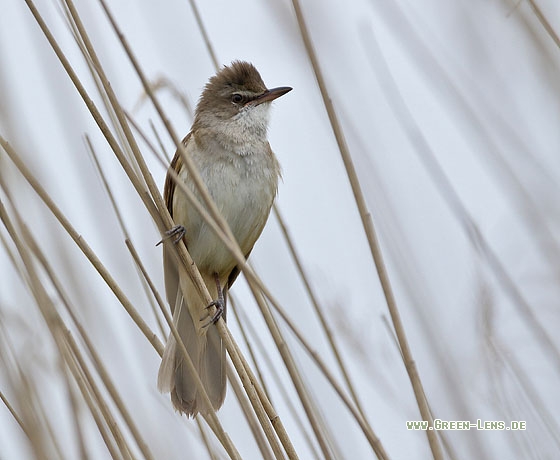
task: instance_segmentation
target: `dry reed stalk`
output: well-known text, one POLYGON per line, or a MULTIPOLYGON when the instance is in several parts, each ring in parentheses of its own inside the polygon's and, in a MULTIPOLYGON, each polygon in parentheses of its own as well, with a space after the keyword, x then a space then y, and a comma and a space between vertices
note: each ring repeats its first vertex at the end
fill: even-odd
MULTIPOLYGON (((371 215, 368 210, 358 177, 351 156, 347 147, 343 131, 338 121, 337 115, 327 89, 302 12, 300 5, 298 0, 291 0, 296 15, 300 32, 322 96, 323 103, 328 115, 333 133, 336 139, 338 146, 353 193, 374 262, 396 334, 403 354, 404 364, 412 386, 418 407, 423 420, 427 422, 431 428, 433 425, 423 387, 406 335, 382 255, 371 215)), ((443 458, 441 448, 434 432, 428 429, 426 433, 434 459, 439 460, 443 458)), ((375 446, 375 451, 379 458, 383 458, 386 454, 379 441, 375 446)))
MULTIPOLYGON (((99 0, 112 26, 115 30, 126 52, 150 99, 154 105, 168 132, 181 153, 186 167, 192 175, 193 180, 213 218, 227 234, 231 245, 236 247, 241 262, 245 260, 227 224, 216 207, 191 159, 184 155, 184 148, 180 140, 175 134, 154 95, 149 84, 125 39, 104 2, 99 0)), ((105 89, 123 127, 128 141, 132 141, 132 149, 152 196, 170 229, 173 225, 168 212, 137 147, 120 108, 104 74, 100 70, 101 66, 81 24, 71 1, 67 0, 69 8, 92 59, 105 89)), ((245 369, 236 356, 237 352, 233 351, 232 338, 227 329, 224 321, 220 320, 216 325, 235 366, 243 381, 265 431, 267 422, 265 415, 259 408, 259 402, 251 398, 257 395, 252 392, 248 378, 244 374, 245 369)), ((209 295, 205 285, 186 250, 183 242, 174 246, 183 260, 190 276, 205 301, 210 304, 212 300, 209 295)), ((287 451, 290 451, 294 459, 295 451, 285 431, 278 433, 287 451)))
POLYGON ((517 308, 527 326, 544 352, 550 356, 552 363, 560 374, 560 351, 546 329, 540 323, 531 306, 500 260, 496 252, 490 245, 463 203, 452 184, 444 172, 405 103, 396 85, 384 60, 380 49, 370 29, 368 42, 379 51, 375 54, 369 54, 382 81, 385 93, 390 95, 387 99, 395 115, 402 125, 415 146, 414 152, 418 154, 419 158, 445 202, 459 223, 476 252, 480 254, 486 262, 509 297, 517 308))
MULTIPOLYGON (((282 382, 279 374, 269 354, 267 353, 265 344, 261 340, 259 335, 253 326, 250 317, 247 316, 242 309, 236 307, 235 296, 230 295, 231 305, 239 326, 242 331, 249 330, 252 342, 253 341, 257 347, 250 346, 251 349, 256 348, 260 353, 265 361, 268 370, 272 375, 272 380, 276 383, 279 390, 287 407, 299 429, 300 433, 303 434, 309 448, 317 460, 321 458, 314 445, 311 436, 298 413, 293 401, 290 398, 282 382)), ((264 373, 258 375, 263 389, 268 394, 266 383, 264 380, 264 373)), ((252 360, 255 361, 254 367, 261 372, 261 368, 256 361, 256 354, 250 353, 252 360)), ((245 341, 249 348, 249 337, 245 341)), ((244 338, 247 334, 243 333, 244 338)))
POLYGON ((233 368, 228 364, 227 370, 228 380, 233 391, 236 396, 241 408, 247 419, 251 431, 257 443, 262 458, 266 460, 273 460, 273 458, 284 458, 283 453, 281 452, 271 452, 271 443, 267 444, 267 440, 263 437, 261 427, 257 420, 256 420, 252 411, 252 407, 245 394, 242 386, 237 379, 237 374, 233 368))
POLYGON ((8 155, 14 164, 32 188, 87 258, 123 306, 131 318, 160 355, 163 353, 163 344, 151 330, 147 325, 109 272, 86 242, 84 238, 76 231, 70 222, 64 215, 57 206, 10 145, 0 136, 0 145, 8 155))
MULTIPOLYGON (((124 438, 122 433, 111 412, 105 403, 83 361, 78 365, 75 360, 81 359, 81 354, 48 295, 45 287, 42 283, 33 263, 30 249, 25 244, 8 215, 4 206, 0 202, 0 218, 4 224, 16 248, 25 268, 30 289, 60 354, 61 358, 68 364, 76 379, 80 379, 80 374, 84 373, 85 378, 83 380, 95 397, 96 401, 95 405, 101 412, 103 418, 106 422, 121 453, 129 453, 130 449, 124 438), (75 368, 71 366, 72 362, 76 364, 75 368)), ((21 219, 16 209, 12 209, 20 228, 24 229, 21 219)), ((44 422, 45 416, 42 425, 48 428, 48 424, 44 422)), ((40 444, 32 442, 34 448, 40 444)), ((53 443, 57 439, 52 437, 53 443)), ((125 455, 127 459, 132 457, 125 455)), ((7 193, 5 187, 3 192, 7 193)), ((39 432, 39 430, 31 430, 39 432)))
POLYGON ((156 309, 153 298, 155 299, 162 309, 164 304, 162 298, 156 290, 154 285, 141 261, 139 256, 130 239, 130 236, 119 208, 111 188, 102 168, 94 149, 88 136, 86 136, 86 146, 94 162, 95 167, 101 178, 104 188, 107 193, 125 239, 125 243, 136 265, 138 271, 141 284, 145 291, 147 300, 154 315, 161 337, 165 337, 164 328, 156 309), (152 295, 148 295, 149 290, 152 295))
POLYGON ((343 361, 341 354, 335 341, 333 333, 326 319, 326 312, 324 312, 311 286, 311 284, 303 267, 301 260, 290 235, 283 217, 280 213, 278 206, 274 205, 273 210, 275 216, 280 226, 283 235, 299 275, 303 283, 316 315, 327 338, 329 345, 349 391, 353 401, 362 418, 368 425, 370 430, 373 431, 368 421, 353 384, 346 366, 343 361))
MULTIPOLYGON (((158 226, 162 234, 172 226, 172 222, 161 197, 145 165, 137 148, 132 150, 153 195, 159 205, 159 210, 164 212, 162 217, 151 198, 147 196, 146 192, 124 156, 102 117, 77 77, 71 66, 53 37, 38 11, 31 0, 26 0, 26 3, 57 56, 83 99, 99 127, 135 188, 158 226), (166 218, 167 227, 162 220, 166 218)), ((106 78, 100 68, 99 62, 90 55, 93 59, 94 65, 110 100, 128 139, 132 141, 131 147, 135 147, 135 142, 126 123, 125 118, 106 78)), ((235 448, 223 430, 219 428, 220 438, 232 458, 238 458, 238 454, 235 448)), ((86 34, 79 20, 71 2, 66 3, 81 34, 86 34)), ((173 247, 175 247, 188 266, 189 257, 183 243, 173 247)), ((153 333, 149 340, 161 356, 163 347, 161 343, 153 333)), ((140 317, 132 313, 133 307, 125 301, 127 311, 139 325, 145 325, 140 317)), ((114 282, 110 287, 122 300, 125 296, 114 282)), ((87 52, 93 52, 91 43, 82 35, 87 52)), ((199 283, 196 284, 199 289, 206 289, 198 273, 199 283)), ((211 414, 215 427, 221 427, 215 415, 211 414)), ((198 378, 200 393, 206 394, 198 378)), ((90 250, 88 256, 91 261, 95 257, 90 250)), ((96 269, 101 265, 96 261, 96 269)), ((147 327, 141 328, 144 332, 147 327)), ((209 298, 208 292, 205 296, 209 298)), ((187 357, 187 362, 191 360, 187 357)), ((185 351, 184 347, 180 347, 185 351)), ((190 369, 194 370, 194 366, 190 369)))
MULTIPOLYGON (((55 271, 50 265, 47 259, 39 247, 33 236, 29 231, 25 225, 22 229, 25 242, 38 260, 48 276, 71 319, 78 331, 81 339, 84 343, 96 371, 113 401, 141 451, 146 459, 152 459, 153 457, 136 424, 127 409, 112 380, 95 348, 94 344, 74 312, 75 307, 72 307, 70 302, 62 287, 62 283, 58 280, 55 271)), ((81 356, 77 356, 77 360, 85 375, 88 380, 93 380, 92 375, 81 356)), ((101 393, 96 390, 96 396, 101 393)))
MULTIPOLYGON (((216 207, 191 159, 185 154, 183 145, 175 134, 164 113, 152 92, 151 88, 131 50, 104 2, 100 0, 112 26, 115 30, 131 62, 155 108, 182 156, 183 161, 213 219, 226 234, 228 239, 228 246, 240 264, 240 268, 247 276, 253 293, 262 311, 268 326, 271 331, 296 388, 325 456, 330 457, 327 444, 317 422, 316 417, 306 396, 306 392, 298 371, 276 325, 265 304, 262 295, 254 285, 256 278, 252 271, 248 269, 244 256, 241 252, 227 224, 216 207)), ((236 368, 237 372, 242 373, 241 378, 245 385, 251 385, 244 375, 244 368, 238 365, 228 344, 232 339, 223 321, 219 320, 216 325, 221 336, 224 341, 236 368)), ((295 458, 295 451, 285 431, 277 433, 291 458, 295 458)), ((194 282, 205 300, 210 304, 211 300, 201 279, 201 286, 198 282, 194 282)), ((264 422, 263 414, 258 414, 259 418, 264 422)), ((254 401, 254 407, 258 408, 258 402, 254 401)), ((251 386, 245 388, 251 393, 251 386)), ((280 429, 282 424, 276 424, 280 429)), ((197 277, 190 277, 196 281, 197 277)), ((182 250, 181 243, 178 248, 182 250)), ((189 270, 193 265, 188 265, 189 270)), ((168 215, 165 209, 164 214, 168 215)))
POLYGON ((546 16, 542 11, 538 4, 533 0, 528 0, 528 3, 533 11, 535 15, 543 27, 546 32, 550 37, 553 41, 556 47, 560 48, 560 39, 558 35, 546 17, 546 16))

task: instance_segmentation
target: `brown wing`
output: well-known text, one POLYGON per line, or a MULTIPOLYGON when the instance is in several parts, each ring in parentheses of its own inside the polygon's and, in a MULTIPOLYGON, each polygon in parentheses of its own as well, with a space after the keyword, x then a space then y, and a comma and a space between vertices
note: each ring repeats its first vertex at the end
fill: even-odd
MULTIPOLYGON (((179 276, 175 258, 168 248, 164 247, 163 256, 165 286, 167 299, 173 313, 177 300, 177 296, 179 285, 179 276)), ((176 186, 176 181, 168 172, 165 179, 163 195, 166 205, 171 216, 173 217, 173 199, 176 186)), ((173 169, 178 174, 182 167, 182 158, 178 149, 169 167, 169 170, 173 169)), ((190 136, 190 132, 182 141, 185 146, 190 136)))
MULTIPOLYGON (((231 272, 230 272, 227 283, 226 289, 230 289, 232 285, 238 276, 240 272, 239 266, 235 266, 231 272)), ((248 258, 252 250, 252 247, 245 256, 245 259, 249 259, 248 258)))
MULTIPOLYGON (((173 217, 173 198, 176 185, 175 179, 168 172, 165 179, 163 195, 164 195, 164 200, 171 217, 173 217)), ((169 170, 173 170, 178 174, 182 168, 183 161, 178 148, 169 166, 169 170)), ((186 146, 191 134, 190 132, 182 141, 182 145, 186 146)))

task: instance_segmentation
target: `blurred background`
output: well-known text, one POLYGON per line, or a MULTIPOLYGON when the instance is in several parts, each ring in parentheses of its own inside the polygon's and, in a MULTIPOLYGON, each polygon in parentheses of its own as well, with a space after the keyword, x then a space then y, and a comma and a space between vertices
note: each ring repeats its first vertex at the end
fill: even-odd
MULTIPOLYGON (((396 300, 433 417, 444 420, 526 422, 526 431, 441 431, 444 459, 554 459, 559 453, 560 315, 560 78, 560 6, 555 1, 344 1, 302 1, 302 12, 376 228, 396 300)), ((367 418, 391 459, 432 458, 425 431, 407 431, 406 422, 421 418, 398 346, 355 200, 293 8, 289 1, 198 2, 199 15, 219 66, 240 58, 254 63, 268 87, 291 86, 295 89, 275 103, 268 137, 284 171, 276 202, 367 418)), ((158 291, 163 294, 160 234, 24 1, 3 0, 0 16, 0 133, 112 275, 145 322, 163 342, 166 332, 125 244, 125 236, 86 142, 87 136, 111 190, 129 236, 158 291)), ((4 150, 0 149, 0 200, 21 233, 24 223, 39 245, 155 459, 210 458, 196 423, 174 413, 168 397, 157 392, 156 379, 160 358, 87 259, 16 168, 4 150)), ((29 284, 29 275, 5 226, 0 226, 0 412, 0 459, 111 457, 92 416, 64 366, 29 284), (11 405, 37 436, 26 434, 7 406, 11 405), (56 445, 43 458, 34 445, 56 445)), ((108 5, 176 132, 181 136, 188 134, 197 98, 215 66, 189 1, 119 0, 108 5)), ((274 214, 249 259, 260 277, 344 389, 343 378, 274 214)), ((98 1, 76 0, 76 7, 119 102, 156 148, 170 155, 176 150, 98 1)), ((240 276, 232 292, 274 405, 301 459, 323 458, 282 361, 246 284, 240 276)), ((279 318, 280 325, 326 427, 333 458, 376 458, 360 428, 298 341, 279 318)), ((36 0, 39 11, 92 100, 109 121, 100 92, 72 32, 62 2, 36 0)), ((218 417, 244 459, 262 458, 231 388, 218 417)), ((162 189, 166 169, 133 129, 156 184, 162 189)), ((45 291, 74 334, 78 335, 51 280, 38 268, 45 291)), ((248 350, 233 314, 227 323, 244 352, 248 350)), ((228 458, 215 440, 216 458, 228 458)), ((132 458, 143 458, 134 448, 132 458)))

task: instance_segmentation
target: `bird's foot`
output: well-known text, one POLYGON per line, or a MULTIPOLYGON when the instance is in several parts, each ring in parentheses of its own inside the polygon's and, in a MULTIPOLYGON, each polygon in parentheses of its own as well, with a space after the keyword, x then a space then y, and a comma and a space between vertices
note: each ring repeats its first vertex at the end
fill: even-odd
POLYGON ((216 311, 209 320, 204 326, 205 327, 209 326, 210 324, 214 324, 221 318, 225 311, 225 300, 224 295, 219 278, 216 272, 214 275, 218 294, 218 299, 211 302, 209 304, 206 308, 207 309, 211 308, 212 306, 216 307, 216 311))
POLYGON ((157 246, 161 244, 166 240, 170 238, 173 238, 173 244, 178 244, 182 239, 186 233, 186 230, 184 226, 180 225, 176 225, 170 229, 165 232, 165 234, 164 238, 155 245, 157 246))
POLYGON ((219 299, 214 301, 213 301, 205 308, 208 309, 212 307, 212 306, 216 307, 216 311, 212 317, 210 319, 209 324, 215 324, 220 318, 223 314, 225 310, 225 308, 223 300, 219 299))

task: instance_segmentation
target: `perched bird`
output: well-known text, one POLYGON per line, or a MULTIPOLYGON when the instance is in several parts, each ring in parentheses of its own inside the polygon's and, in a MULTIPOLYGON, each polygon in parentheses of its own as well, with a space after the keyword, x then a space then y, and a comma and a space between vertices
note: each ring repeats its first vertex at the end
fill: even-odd
MULTIPOLYGON (((191 131, 183 141, 186 153, 192 159, 217 207, 227 222, 245 256, 249 255, 267 220, 277 191, 280 167, 267 139, 267 130, 271 102, 293 89, 288 87, 267 89, 257 69, 249 62, 235 61, 229 66, 225 66, 206 84, 197 106, 191 131)), ((198 413, 205 414, 218 409, 224 402, 226 385, 225 348, 213 322, 208 320, 208 306, 202 299, 188 276, 180 276, 174 256, 167 247, 164 251, 164 271, 166 294, 173 313, 173 321, 199 375, 213 407, 206 407, 173 335, 169 335, 158 376, 158 388, 163 392, 170 392, 173 405, 176 410, 193 417, 198 413)), ((164 185, 164 198, 169 211, 178 227, 169 231, 183 239, 218 309, 225 320, 225 300, 229 289, 239 273, 236 260, 192 206, 169 173, 164 185)), ((184 183, 200 197, 178 151, 169 165, 184 183)))

